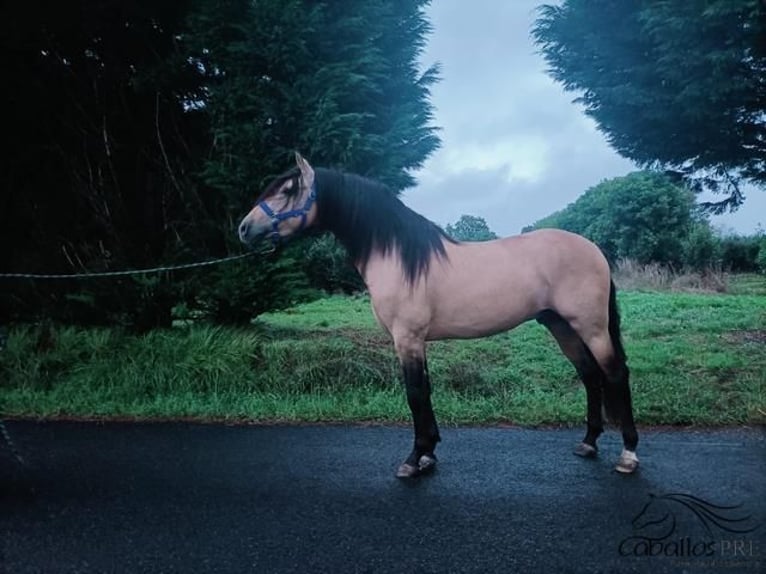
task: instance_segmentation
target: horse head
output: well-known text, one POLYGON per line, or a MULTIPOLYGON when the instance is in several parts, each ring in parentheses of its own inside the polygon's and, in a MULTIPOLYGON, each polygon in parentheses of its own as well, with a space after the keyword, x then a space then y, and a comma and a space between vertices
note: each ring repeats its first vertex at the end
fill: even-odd
POLYGON ((246 244, 253 244, 268 236, 274 246, 294 235, 303 229, 314 224, 317 215, 315 173, 308 161, 296 152, 296 167, 276 178, 261 195, 252 209, 243 219, 238 228, 240 240, 246 244))

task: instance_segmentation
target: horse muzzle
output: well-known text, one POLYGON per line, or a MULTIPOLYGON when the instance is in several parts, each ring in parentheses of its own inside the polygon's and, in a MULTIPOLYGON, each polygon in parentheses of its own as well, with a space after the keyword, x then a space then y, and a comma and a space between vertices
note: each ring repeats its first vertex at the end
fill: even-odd
POLYGON ((238 235, 241 242, 247 245, 252 245, 257 243, 265 237, 270 232, 271 228, 268 224, 264 225, 252 221, 248 218, 245 218, 238 227, 238 235))

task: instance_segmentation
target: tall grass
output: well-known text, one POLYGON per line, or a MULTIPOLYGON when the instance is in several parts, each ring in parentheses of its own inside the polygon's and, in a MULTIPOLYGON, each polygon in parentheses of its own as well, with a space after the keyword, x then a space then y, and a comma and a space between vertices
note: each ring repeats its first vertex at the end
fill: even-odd
POLYGON ((620 259, 617 263, 613 272, 613 276, 616 284, 621 290, 634 290, 667 291, 703 293, 724 293, 729 292, 729 275, 720 269, 710 268, 700 272, 698 271, 684 270, 678 271, 658 263, 640 264, 630 259, 620 259))
MULTIPOLYGON (((6 349, 0 352, 0 411, 24 416, 183 417, 270 421, 410 420, 390 339, 374 323, 367 298, 333 297, 261 317, 252 327, 239 329, 192 325, 137 336, 118 330, 23 326, 12 328, 6 349)), ((766 296, 623 292, 619 296, 638 421, 647 424, 749 424, 766 423, 766 296)), ((586 397, 573 369, 544 328, 530 322, 513 331, 485 339, 437 342, 429 345, 429 365, 434 385, 434 403, 439 419, 446 423, 582 424, 586 397)))

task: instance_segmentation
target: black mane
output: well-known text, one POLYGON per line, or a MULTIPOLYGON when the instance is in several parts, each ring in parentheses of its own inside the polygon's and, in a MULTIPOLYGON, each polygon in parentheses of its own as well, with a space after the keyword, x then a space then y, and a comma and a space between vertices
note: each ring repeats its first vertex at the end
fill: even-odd
POLYGON ((323 168, 315 168, 315 177, 319 228, 331 231, 346 248, 355 264, 363 270, 373 252, 386 254, 396 249, 401 259, 407 281, 412 284, 423 274, 427 272, 431 256, 446 257, 443 240, 453 241, 435 224, 403 204, 387 186, 363 177, 323 168))

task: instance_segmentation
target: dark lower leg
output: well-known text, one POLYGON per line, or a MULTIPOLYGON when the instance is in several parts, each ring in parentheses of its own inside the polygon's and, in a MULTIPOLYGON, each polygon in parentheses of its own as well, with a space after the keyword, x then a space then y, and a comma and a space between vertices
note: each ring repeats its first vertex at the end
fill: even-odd
POLYGON ((587 432, 583 442, 593 449, 578 447, 578 454, 589 456, 595 452, 596 441, 603 431, 602 408, 602 393, 601 386, 603 378, 603 374, 595 359, 580 337, 572 328, 570 324, 554 311, 547 309, 538 314, 537 321, 544 325, 549 330, 556 340, 565 356, 571 361, 575 368, 586 389, 587 397, 587 432))
POLYGON ((426 455, 432 456, 436 445, 440 440, 438 429, 431 403, 430 394, 430 382, 426 362, 422 359, 411 359, 403 364, 404 378, 406 388, 408 404, 412 413, 415 435, 414 448, 405 463, 417 467, 421 456, 426 455))
POLYGON ((631 394, 628 382, 629 378, 627 366, 622 365, 618 370, 619 376, 613 376, 608 378, 606 385, 616 400, 616 411, 622 432, 624 447, 623 451, 615 467, 616 471, 629 475, 637 470, 639 462, 635 453, 638 442, 638 436, 633 418, 631 394))
POLYGON ((629 383, 629 370, 627 365, 622 364, 613 368, 608 376, 605 383, 608 387, 607 392, 608 396, 607 407, 613 411, 615 420, 620 424, 625 449, 631 451, 635 451, 638 443, 638 437, 633 416, 632 399, 629 383))
POLYGON ((622 421, 622 434, 625 449, 631 451, 635 452, 638 442, 638 436, 633 416, 631 391, 628 382, 628 377, 626 373, 622 387, 624 396, 624 411, 622 421))
POLYGON ((587 397, 587 431, 583 442, 595 448, 597 439, 603 432, 602 405, 602 394, 600 377, 594 377, 592 378, 584 379, 587 397))

